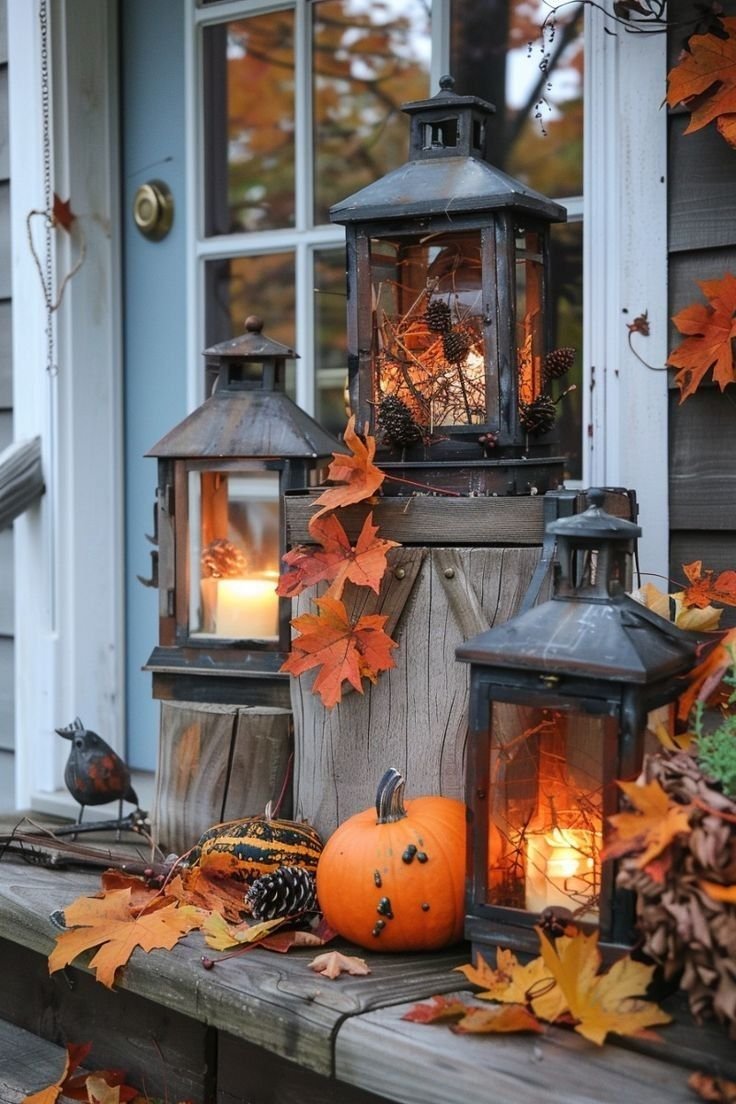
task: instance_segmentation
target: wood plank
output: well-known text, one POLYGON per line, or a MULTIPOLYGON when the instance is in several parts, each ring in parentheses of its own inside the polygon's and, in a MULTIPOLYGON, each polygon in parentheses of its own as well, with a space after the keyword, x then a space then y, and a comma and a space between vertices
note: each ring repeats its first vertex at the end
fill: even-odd
POLYGON ((125 1070, 131 1083, 152 1096, 164 1096, 171 1100, 204 1100, 211 1093, 214 1071, 214 1033, 204 1024, 122 990, 113 992, 96 982, 91 975, 75 969, 49 976, 45 957, 8 941, 0 941, 0 964, 4 979, 0 994, 0 1016, 53 1042, 92 1042, 93 1046, 86 1063, 89 1068, 119 1068, 125 1070))
MULTIPOLYGON (((292 679, 292 704, 295 720, 295 763, 294 806, 297 819, 308 819, 326 839, 342 820, 372 804, 377 783, 386 768, 393 765, 405 776, 407 796, 436 793, 458 798, 464 794, 464 766, 467 731, 468 671, 454 660, 454 648, 464 640, 465 617, 456 618, 447 591, 453 587, 464 593, 471 579, 476 615, 473 620, 467 594, 457 600, 477 627, 479 608, 489 625, 505 620, 516 610, 528 586, 539 556, 539 548, 453 548, 454 576, 446 579, 448 550, 429 549, 394 635, 399 645, 394 654, 397 667, 383 674, 375 686, 366 685, 364 694, 349 694, 331 711, 311 692, 312 675, 292 679)), ((390 609, 370 592, 356 596, 353 614, 390 609)), ((305 594, 295 601, 295 615, 308 609, 310 598, 305 594)))
POLYGON ((542 1035, 507 1035, 502 1037, 456 1036, 446 1026, 409 1023, 400 1019, 410 1006, 408 1002, 345 1021, 336 1039, 336 1077, 403 1104, 446 1104, 450 1099, 469 1104, 488 1104, 489 1100, 528 1104, 585 1104, 616 1101, 645 1101, 649 1104, 693 1104, 683 1069, 611 1046, 594 1047, 573 1032, 550 1028, 542 1035))
MULTIPOLYGON (((171 951, 135 952, 116 983, 116 993, 129 992, 175 1012, 226 1031, 326 1076, 333 1073, 333 1035, 343 1018, 405 999, 417 1000, 429 993, 447 991, 458 986, 453 968, 469 960, 469 952, 465 945, 432 955, 420 956, 361 954, 368 959, 372 973, 367 977, 341 979, 339 986, 309 971, 308 963, 315 953, 307 949, 279 955, 258 949, 206 971, 200 966, 200 955, 209 952, 200 933, 192 933, 171 951)), ((78 896, 98 891, 99 878, 71 871, 55 872, 5 859, 0 862, 0 937, 46 956, 52 948, 56 931, 48 917, 51 911, 62 908, 78 896)), ((351 952, 356 949, 338 941, 333 946, 351 952)), ((70 974, 84 973, 75 967, 70 974)))
POLYGON ((669 134, 669 248, 671 252, 736 245, 736 190, 733 185, 733 151, 712 125, 686 135, 684 131, 690 119, 689 115, 670 115, 668 120, 669 134))
MULTIPOLYGON (((409 497, 383 497, 373 506, 360 504, 340 511, 340 520, 353 540, 357 537, 366 515, 372 509, 375 523, 381 527, 381 535, 407 545, 447 544, 450 539, 453 545, 504 545, 541 544, 543 537, 543 496, 456 498, 437 496, 417 495, 409 497)), ((314 511, 314 502, 320 491, 311 494, 286 496, 287 545, 312 542, 307 526, 314 511)))
POLYGON ((12 408, 12 312, 10 300, 5 300, 0 303, 0 409, 12 408))
POLYGON ((66 1058, 66 1049, 23 1029, 0 1020, 0 1104, 20 1104, 26 1095, 40 1090, 53 1083, 62 1075, 66 1058))
POLYGON ((733 443, 736 438, 736 400, 716 388, 709 388, 697 392, 680 406, 676 392, 670 393, 670 473, 669 478, 670 526, 671 530, 733 530, 736 517, 736 467, 733 462, 733 443))

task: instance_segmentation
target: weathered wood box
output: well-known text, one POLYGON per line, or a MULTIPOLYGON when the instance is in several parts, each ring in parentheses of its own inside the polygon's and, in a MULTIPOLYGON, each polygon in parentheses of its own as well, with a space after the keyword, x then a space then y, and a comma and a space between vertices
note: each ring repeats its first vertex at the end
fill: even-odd
MULTIPOLYGON (((390 569, 377 596, 368 588, 347 587, 343 598, 352 614, 380 612, 388 616, 386 629, 397 640, 396 667, 380 676, 375 687, 366 682, 364 694, 349 691, 335 708, 328 711, 311 691, 312 675, 292 681, 295 742, 294 815, 310 821, 326 838, 342 820, 371 804, 379 777, 391 765, 405 775, 407 795, 436 794, 462 798, 467 734, 468 668, 455 661, 455 647, 462 641, 515 614, 533 580, 536 591, 543 571, 535 572, 542 556, 545 524, 562 512, 572 513, 587 506, 585 495, 562 491, 549 496, 453 498, 426 496, 382 499, 372 510, 382 536, 402 542, 389 555, 390 569)), ((307 524, 313 511, 314 495, 287 497, 286 504, 288 545, 310 542, 307 524)), ((604 508, 618 516, 631 517, 633 500, 625 490, 608 492, 604 508)), ((354 540, 370 507, 363 504, 340 511, 340 519, 354 540)), ((307 591, 294 602, 294 615, 307 611, 315 592, 307 591)))

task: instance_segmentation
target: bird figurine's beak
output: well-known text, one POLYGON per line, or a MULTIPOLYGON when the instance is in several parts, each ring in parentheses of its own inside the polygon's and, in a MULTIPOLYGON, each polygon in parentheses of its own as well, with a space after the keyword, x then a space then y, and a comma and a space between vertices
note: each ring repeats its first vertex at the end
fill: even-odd
POLYGON ((63 738, 71 740, 73 737, 73 731, 68 728, 56 728, 55 732, 63 738))
POLYGON ((80 718, 77 716, 72 723, 63 727, 54 729, 56 733, 66 739, 72 740, 75 733, 84 730, 84 726, 80 718))

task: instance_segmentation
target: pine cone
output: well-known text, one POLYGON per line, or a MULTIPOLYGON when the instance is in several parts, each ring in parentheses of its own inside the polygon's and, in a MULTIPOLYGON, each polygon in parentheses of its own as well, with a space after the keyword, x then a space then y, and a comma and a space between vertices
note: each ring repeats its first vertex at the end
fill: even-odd
POLYGON ((245 901, 255 919, 264 920, 293 915, 313 908, 316 903, 315 879, 311 872, 301 867, 283 866, 274 872, 257 878, 249 888, 245 896, 245 901))
POLYGON ((555 379, 558 379, 565 375, 573 364, 576 350, 572 347, 564 347, 550 351, 545 358, 543 368, 545 381, 548 382, 555 379))
POLYGON ((548 432, 554 424, 556 417, 556 405, 548 395, 541 395, 529 403, 521 403, 519 411, 519 418, 521 426, 525 432, 531 436, 540 436, 548 432))
POLYGON ((246 558, 241 550, 232 542, 223 538, 212 540, 201 552, 201 560, 202 576, 207 577, 237 577, 247 574, 248 567, 246 558))
POLYGON ((424 317, 429 330, 436 333, 447 333, 451 328, 452 321, 450 308, 448 304, 442 300, 435 299, 428 304, 424 317))
POLYGON ((443 334, 443 350, 444 356, 448 363, 456 365, 462 362, 465 358, 470 348, 472 342, 469 335, 465 332, 461 330, 452 330, 443 334))
POLYGON ((377 421, 383 432, 383 438, 389 444, 402 449, 418 442, 422 438, 421 430, 415 421, 407 405, 397 395, 385 395, 378 406, 377 421))

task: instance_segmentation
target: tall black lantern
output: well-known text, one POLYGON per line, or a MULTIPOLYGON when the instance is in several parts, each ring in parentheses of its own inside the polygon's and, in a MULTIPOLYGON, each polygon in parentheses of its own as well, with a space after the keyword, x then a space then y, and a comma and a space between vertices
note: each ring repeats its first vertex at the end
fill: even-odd
POLYGON ((156 516, 158 541, 159 641, 146 666, 153 672, 153 697, 216 703, 289 705, 288 676, 277 674, 289 647, 290 602, 275 594, 284 546, 283 493, 309 486, 311 472, 343 447, 284 393, 285 362, 298 354, 263 335, 261 320, 253 316, 246 320, 246 334, 206 350, 207 367, 218 372, 214 393, 149 451, 159 463, 156 516))
MULTIPOLYGON (((562 460, 551 455, 550 430, 555 408, 546 395, 544 365, 550 321, 548 305, 549 226, 566 218, 565 209, 493 167, 486 158, 486 123, 493 106, 475 97, 455 94, 451 77, 443 77, 436 97, 403 105, 411 120, 409 161, 330 209, 330 219, 347 227, 349 391, 359 426, 368 422, 378 434, 380 466, 395 475, 468 493, 518 493, 555 488, 562 480, 562 460)), ((397 482, 387 481, 387 493, 396 493, 397 482)))
POLYGON ((603 492, 590 491, 590 507, 582 514, 552 523, 548 529, 557 537, 559 566, 552 599, 459 646, 456 657, 470 664, 470 723, 466 794, 470 816, 466 934, 477 950, 494 943, 529 952, 539 949, 533 926, 547 909, 568 909, 578 920, 599 926, 602 945, 629 945, 634 921, 632 895, 615 887, 615 863, 601 860, 609 816, 618 809, 616 780, 632 780, 641 772, 647 711, 673 701, 682 690, 676 680, 694 665, 697 640, 627 596, 637 525, 613 517, 602 509, 603 492))

